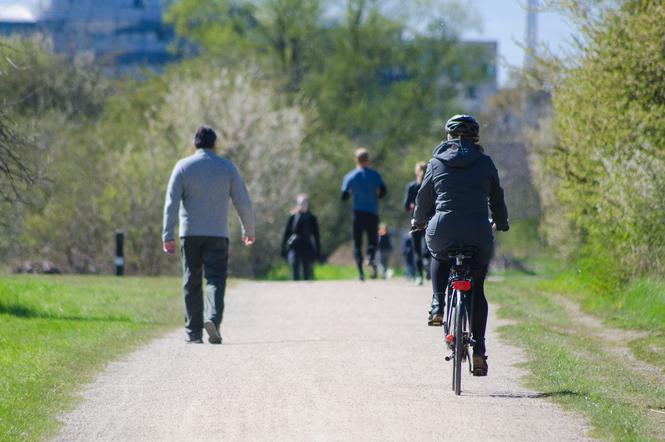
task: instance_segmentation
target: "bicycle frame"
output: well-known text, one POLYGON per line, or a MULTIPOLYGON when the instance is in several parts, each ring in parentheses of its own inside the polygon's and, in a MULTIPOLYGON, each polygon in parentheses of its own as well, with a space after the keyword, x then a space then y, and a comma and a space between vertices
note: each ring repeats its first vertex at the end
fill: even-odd
POLYGON ((452 388, 457 396, 461 394, 461 366, 465 358, 468 362, 469 372, 472 372, 471 359, 469 355, 469 346, 473 344, 470 331, 471 317, 473 310, 473 301, 472 290, 473 282, 469 265, 464 265, 464 259, 471 258, 469 256, 459 253, 454 255, 455 261, 450 274, 446 291, 446 319, 444 323, 445 340, 452 352, 451 356, 446 357, 447 361, 453 360, 453 377, 452 388), (450 325, 454 325, 452 331, 450 325))

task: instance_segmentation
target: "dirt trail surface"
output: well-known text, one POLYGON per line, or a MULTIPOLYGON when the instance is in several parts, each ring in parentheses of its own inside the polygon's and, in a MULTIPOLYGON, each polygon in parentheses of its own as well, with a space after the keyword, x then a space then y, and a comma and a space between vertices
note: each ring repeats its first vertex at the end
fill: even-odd
POLYGON ((557 393, 527 391, 519 382, 524 372, 514 366, 524 358, 518 349, 498 341, 493 306, 487 340, 490 370, 487 378, 463 377, 463 396, 457 398, 451 391, 451 363, 445 363, 441 329, 425 326, 429 292, 405 282, 240 283, 228 290, 222 346, 185 344, 182 330, 174 331, 118 361, 109 364, 93 383, 84 388, 79 406, 61 418, 65 425, 55 440, 70 441, 110 440, 117 441, 293 440, 504 440, 555 441, 586 440, 587 426, 582 419, 565 412, 541 397, 557 393))

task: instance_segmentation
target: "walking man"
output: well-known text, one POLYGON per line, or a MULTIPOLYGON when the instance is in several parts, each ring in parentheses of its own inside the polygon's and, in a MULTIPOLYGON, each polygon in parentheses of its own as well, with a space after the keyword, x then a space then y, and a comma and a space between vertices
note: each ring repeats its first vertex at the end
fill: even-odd
POLYGON ((343 202, 352 197, 353 201, 353 228, 354 256, 357 266, 360 280, 364 282, 363 257, 362 249, 363 235, 367 236, 368 245, 367 250, 368 260, 372 270, 371 276, 374 280, 377 276, 377 266, 375 260, 378 238, 379 212, 379 198, 386 196, 387 190, 380 174, 369 167, 369 152, 364 148, 358 148, 355 152, 356 168, 345 176, 343 181, 341 198, 343 202))
POLYGON ((232 162, 215 154, 217 136, 213 129, 203 126, 197 130, 194 140, 195 153, 177 162, 170 178, 165 200, 163 230, 163 250, 172 256, 176 253, 175 230, 176 218, 179 212, 179 225, 180 247, 183 265, 183 287, 185 306, 185 326, 187 334, 186 343, 202 343, 202 331, 204 327, 212 344, 221 344, 220 325, 222 321, 227 274, 229 240, 228 215, 229 199, 233 202, 242 223, 242 242, 249 247, 255 242, 255 220, 249 193, 238 171, 232 162), (205 289, 205 309, 203 300, 202 285, 203 272, 207 281, 205 289))

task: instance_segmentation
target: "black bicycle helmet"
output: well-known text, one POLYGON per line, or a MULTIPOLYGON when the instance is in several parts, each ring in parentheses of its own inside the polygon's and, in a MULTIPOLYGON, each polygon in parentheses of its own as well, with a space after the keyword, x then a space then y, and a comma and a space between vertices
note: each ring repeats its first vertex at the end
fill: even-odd
POLYGON ((480 126, 478 122, 473 116, 461 114, 452 117, 445 123, 445 131, 452 136, 457 137, 479 138, 479 130, 480 126))

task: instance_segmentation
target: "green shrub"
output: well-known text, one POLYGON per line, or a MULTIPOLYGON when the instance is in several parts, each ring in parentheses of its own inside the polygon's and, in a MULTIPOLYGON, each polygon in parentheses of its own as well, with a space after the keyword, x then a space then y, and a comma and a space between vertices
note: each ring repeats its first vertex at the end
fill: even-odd
POLYGON ((576 234, 566 240, 576 245, 584 245, 584 250, 595 268, 605 268, 602 275, 611 275, 618 267, 627 275, 635 273, 652 274, 665 272, 665 224, 661 221, 665 210, 665 70, 665 3, 645 0, 632 0, 613 8, 587 10, 582 7, 588 2, 566 1, 581 18, 583 45, 579 58, 572 65, 564 66, 562 77, 553 90, 555 117, 554 126, 559 138, 558 147, 548 152, 546 163, 549 170, 560 178, 557 197, 568 218, 559 222, 570 221, 576 234))

